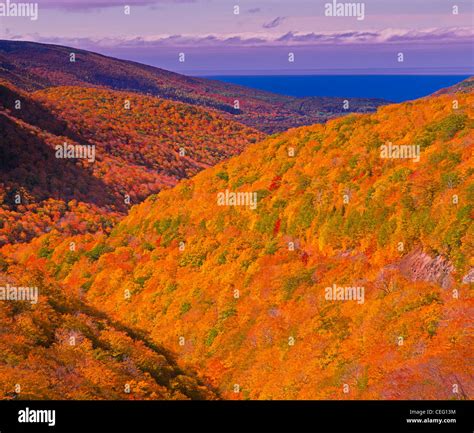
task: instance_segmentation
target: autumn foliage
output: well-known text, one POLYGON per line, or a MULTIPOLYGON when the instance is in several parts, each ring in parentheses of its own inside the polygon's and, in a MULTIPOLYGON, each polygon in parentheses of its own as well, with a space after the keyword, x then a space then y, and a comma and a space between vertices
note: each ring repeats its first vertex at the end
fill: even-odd
POLYGON ((185 76, 158 68, 105 56, 90 52, 69 47, 56 46, 27 42, 1 40, 0 45, 0 78, 9 81, 21 89, 29 91, 65 86, 72 86, 84 88, 99 88, 147 95, 200 107, 217 112, 229 120, 236 121, 266 133, 281 132, 293 127, 321 122, 348 112, 372 112, 379 106, 384 105, 388 101, 372 98, 350 98, 350 108, 344 109, 344 98, 318 97, 299 98, 271 93, 207 79, 185 76), (69 61, 74 53, 74 62, 69 61))
MULTIPOLYGON (((108 381, 97 398, 118 398, 110 383, 120 382, 124 352, 138 365, 139 398, 167 398, 169 394, 146 375, 143 358, 160 356, 112 325, 117 322, 145 334, 151 343, 174 352, 179 364, 198 373, 200 381, 226 399, 469 399, 474 394, 469 325, 472 315, 472 278, 474 239, 473 92, 437 96, 381 108, 373 115, 351 115, 322 124, 290 130, 249 146, 243 153, 145 199, 108 233, 97 232, 67 236, 56 229, 23 245, 6 245, 0 250, 3 275, 9 279, 32 278, 44 294, 42 307, 29 313, 0 305, 3 322, 12 328, 21 319, 32 331, 20 341, 10 337, 2 352, 2 372, 8 379, 23 371, 32 392, 41 398, 52 395, 33 374, 46 381, 47 374, 16 368, 30 356, 51 356, 49 368, 57 372, 60 364, 78 366, 80 377, 67 377, 73 383, 108 381), (330 302, 325 297, 325 288, 335 285, 365 287, 365 302, 330 302), (218 206, 216 195, 221 191, 257 192, 258 204, 256 211, 244 206, 218 206), (381 158, 381 146, 387 143, 420 146, 420 161, 381 158), (67 298, 72 305, 54 325, 45 319, 57 296, 67 298), (65 332, 79 331, 83 342, 73 349, 63 343, 65 332), (93 374, 100 361, 116 371, 100 378, 93 374), (108 318, 99 320, 82 309, 83 304, 108 318), (108 346, 119 352, 119 360, 108 358, 108 346), (35 337, 47 347, 28 349, 33 341, 35 337), (95 359, 97 349, 106 357, 95 359)), ((93 92, 68 88, 41 92, 36 97, 72 123, 74 133, 88 132, 82 139, 108 142, 112 149, 94 171, 107 159, 111 168, 115 158, 142 158, 143 167, 153 167, 156 160, 169 161, 152 139, 140 142, 148 148, 146 155, 135 156, 132 145, 142 133, 150 138, 153 123, 146 118, 152 109, 169 115, 162 121, 161 138, 174 144, 173 127, 184 114, 191 138, 196 131, 196 116, 185 107, 146 98, 133 99, 137 114, 121 112, 118 108, 125 95, 99 90, 93 92), (135 131, 118 119, 134 117, 135 131), (67 99, 78 101, 72 108, 67 99), (101 104, 118 109, 101 109, 101 104)), ((209 156, 193 149, 194 159, 210 165, 209 156)), ((69 389, 71 398, 82 398, 85 392, 81 386, 69 389)), ((8 397, 14 382, 9 379, 1 392, 8 397)), ((217 132, 211 129, 197 132, 205 135, 217 132)), ((110 175, 105 173, 101 179, 107 184, 110 175)), ((229 124, 226 134, 237 128, 229 124)))
POLYGON ((191 176, 204 169, 240 152, 247 146, 264 137, 262 133, 226 119, 214 112, 176 102, 107 90, 67 87, 55 88, 28 95, 6 82, 0 85, 0 194, 0 245, 10 242, 26 241, 54 227, 71 234, 100 231, 106 232, 133 206, 152 194, 176 184, 179 179, 191 176), (56 146, 94 146, 96 160, 92 163, 84 159, 56 159, 56 146))

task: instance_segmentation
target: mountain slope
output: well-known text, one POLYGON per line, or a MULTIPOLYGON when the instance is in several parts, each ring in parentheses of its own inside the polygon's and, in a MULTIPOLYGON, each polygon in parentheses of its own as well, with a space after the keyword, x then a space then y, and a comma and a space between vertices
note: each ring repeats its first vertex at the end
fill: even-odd
POLYGON ((69 295, 67 296, 55 287, 44 283, 40 274, 30 275, 19 280, 3 273, 5 263, 1 262, 0 275, 3 288, 6 280, 12 288, 28 283, 38 289, 39 297, 37 305, 24 301, 10 302, 0 301, 0 319, 2 324, 0 343, 0 399, 40 400, 45 399, 67 400, 72 399, 178 399, 214 399, 218 396, 210 389, 202 384, 195 374, 182 371, 167 351, 152 344, 138 333, 113 321, 69 295))
POLYGON ((374 115, 352 115, 320 125, 292 130, 252 146, 239 155, 135 206, 127 217, 114 228, 110 236, 90 235, 65 238, 54 231, 28 245, 3 247, 2 253, 8 274, 41 272, 46 280, 104 312, 112 318, 148 332, 153 341, 172 350, 181 362, 198 369, 226 399, 468 399, 474 394, 469 321, 473 311, 472 286, 474 239, 474 170, 472 160, 474 141, 473 92, 439 96, 381 108, 374 115), (382 157, 382 145, 420 145, 419 161, 382 157), (246 205, 229 206, 230 192, 257 193, 257 207, 252 210, 252 194, 246 205), (342 286, 342 299, 332 291, 342 286), (453 96, 460 106, 453 111, 453 96), (9 261, 17 262, 17 270, 8 265, 9 261))
POLYGON ((474 87, 474 77, 471 77, 461 82, 447 88, 441 89, 438 91, 434 93, 434 95, 453 94, 461 92, 464 93, 468 93, 473 91, 474 87))
POLYGON ((57 86, 103 87, 111 89, 136 92, 214 109, 235 120, 268 133, 282 131, 292 127, 322 122, 332 117, 352 111, 357 112, 369 112, 387 102, 379 99, 359 98, 350 98, 350 108, 346 111, 343 107, 343 98, 293 98, 211 80, 184 76, 157 68, 128 61, 120 60, 74 48, 25 42, 0 40, 0 78, 4 78, 22 89, 30 91, 57 86), (71 52, 75 54, 75 62, 70 61, 71 52), (240 101, 237 109, 234 101, 240 101))
POLYGON ((191 176, 201 170, 240 152, 248 145, 263 137, 262 133, 226 119, 214 112, 176 102, 165 101, 158 98, 108 90, 71 87, 61 87, 28 94, 5 82, 0 84, 0 208, 0 244, 28 239, 58 224, 69 232, 93 231, 107 228, 132 205, 141 201, 151 194, 174 185, 181 178, 191 176), (58 158, 57 147, 65 145, 94 151, 94 158, 58 158))

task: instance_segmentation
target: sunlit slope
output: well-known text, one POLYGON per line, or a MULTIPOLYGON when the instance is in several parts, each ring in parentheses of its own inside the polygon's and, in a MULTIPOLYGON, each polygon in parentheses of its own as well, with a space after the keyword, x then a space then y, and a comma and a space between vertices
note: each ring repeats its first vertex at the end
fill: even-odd
POLYGON ((463 399, 473 397, 472 340, 468 332, 472 316, 473 246, 473 94, 444 95, 381 108, 376 114, 351 116, 319 125, 291 130, 251 146, 239 156, 195 176, 133 208, 108 237, 73 237, 77 250, 70 252, 70 241, 53 233, 18 252, 5 251, 27 265, 42 247, 45 267, 54 273, 55 282, 121 322, 148 331, 152 340, 174 351, 180 360, 199 370, 226 398, 277 399, 463 399), (218 202, 221 192, 228 200, 231 192, 257 193, 257 207, 218 202), (327 298, 327 287, 351 287, 363 289, 358 300, 327 298), (394 158, 393 145, 420 146, 419 160, 394 158), (392 158, 381 158, 383 145, 390 146, 392 158))

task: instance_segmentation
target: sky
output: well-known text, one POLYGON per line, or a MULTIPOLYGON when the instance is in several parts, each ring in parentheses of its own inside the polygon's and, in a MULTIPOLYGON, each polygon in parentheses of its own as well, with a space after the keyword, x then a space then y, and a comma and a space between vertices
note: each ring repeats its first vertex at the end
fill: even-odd
MULTIPOLYGON (((473 2, 469 0, 369 0, 358 3, 358 16, 327 16, 333 5, 347 3, 334 0, 134 0, 38 0, 38 18, 5 16, 0 17, 0 39, 26 40, 70 46, 194 75, 322 74, 326 73, 345 74, 389 73, 426 74, 474 74, 474 27, 473 2)), ((0 14, 2 5, 11 0, 0 0, 0 14)))

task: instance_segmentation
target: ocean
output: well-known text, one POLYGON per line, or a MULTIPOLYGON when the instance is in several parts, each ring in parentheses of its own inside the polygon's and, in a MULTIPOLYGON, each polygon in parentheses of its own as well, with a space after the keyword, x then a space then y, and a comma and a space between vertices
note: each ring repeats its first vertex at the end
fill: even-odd
POLYGON ((325 75, 267 76, 207 76, 207 78, 286 95, 300 97, 318 96, 382 98, 388 101, 399 102, 410 100, 426 96, 443 88, 451 86, 469 77, 468 76, 452 75, 447 76, 439 75, 337 75, 329 76, 325 75))

